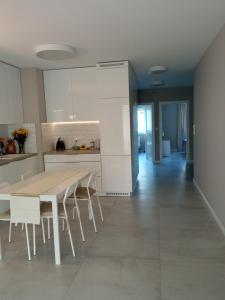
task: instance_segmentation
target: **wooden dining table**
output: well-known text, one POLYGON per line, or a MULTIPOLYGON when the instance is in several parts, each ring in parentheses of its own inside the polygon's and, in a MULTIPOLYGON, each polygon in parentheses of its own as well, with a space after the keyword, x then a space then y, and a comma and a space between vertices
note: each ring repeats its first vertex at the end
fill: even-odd
MULTIPOLYGON (((69 170, 66 171, 42 172, 29 178, 11 185, 7 187, 0 190, 0 201, 8 200, 9 202, 12 195, 15 197, 18 196, 18 198, 22 196, 32 198, 32 197, 36 198, 39 197, 40 201, 45 202, 52 202, 53 220, 54 246, 55 256, 55 264, 60 266, 61 262, 61 254, 60 241, 59 226, 58 205, 58 201, 61 200, 68 186, 75 185, 89 176, 90 172, 86 170, 75 170, 73 171, 69 170)), ((1 248, 0 253, 1 255, 1 248)))

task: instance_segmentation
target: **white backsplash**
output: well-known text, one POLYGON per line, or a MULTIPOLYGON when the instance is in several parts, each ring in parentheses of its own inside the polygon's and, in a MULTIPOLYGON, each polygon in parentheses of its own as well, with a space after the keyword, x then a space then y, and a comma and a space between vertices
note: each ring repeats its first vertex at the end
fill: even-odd
POLYGON ((74 144, 75 137, 78 140, 78 145, 84 144, 88 146, 91 140, 95 140, 100 138, 99 127, 99 123, 69 123, 65 124, 59 123, 60 124, 50 123, 42 123, 43 148, 44 152, 55 150, 55 146, 58 139, 60 136, 64 140, 66 149, 70 149, 74 144))

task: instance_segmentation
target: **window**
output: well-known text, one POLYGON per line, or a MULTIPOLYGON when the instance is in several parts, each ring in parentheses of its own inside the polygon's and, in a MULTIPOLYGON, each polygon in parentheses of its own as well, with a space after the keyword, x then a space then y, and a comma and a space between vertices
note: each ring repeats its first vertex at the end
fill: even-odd
POLYGON ((138 133, 141 134, 146 134, 146 116, 145 109, 140 108, 139 110, 138 108, 138 133))

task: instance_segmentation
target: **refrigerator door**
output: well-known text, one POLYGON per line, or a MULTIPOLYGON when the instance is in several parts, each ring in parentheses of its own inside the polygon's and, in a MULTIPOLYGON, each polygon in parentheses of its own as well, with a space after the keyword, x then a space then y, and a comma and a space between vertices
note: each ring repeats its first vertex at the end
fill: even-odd
POLYGON ((102 155, 131 155, 131 148, 130 125, 130 115, 129 98, 122 98, 120 99, 110 99, 98 100, 100 127, 101 152, 102 155))
POLYGON ((102 191, 106 193, 131 193, 132 191, 132 179, 131 160, 131 156, 102 156, 102 191))

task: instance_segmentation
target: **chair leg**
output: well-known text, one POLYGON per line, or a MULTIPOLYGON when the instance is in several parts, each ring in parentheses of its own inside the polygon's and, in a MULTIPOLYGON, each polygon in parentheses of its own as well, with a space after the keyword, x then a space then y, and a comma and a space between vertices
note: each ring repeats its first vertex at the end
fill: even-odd
POLYGON ((9 226, 9 240, 8 238, 9 244, 11 242, 12 230, 12 224, 10 221, 9 226))
POLYGON ((92 200, 89 200, 89 207, 92 215, 92 219, 94 227, 95 232, 97 232, 97 229, 95 219, 94 212, 93 211, 92 200))
POLYGON ((48 229, 48 239, 52 238, 51 237, 50 228, 50 218, 47 219, 48 229))
POLYGON ((29 237, 28 226, 26 222, 25 226, 26 238, 27 246, 28 256, 28 260, 31 260, 30 245, 29 241, 29 237))
POLYGON ((22 223, 21 230, 24 231, 24 223, 22 223))
MULTIPOLYGON (((83 228, 81 220, 80 211, 78 204, 78 201, 75 199, 76 209, 76 213, 78 218, 81 234, 83 242, 84 240, 85 242, 84 231, 83 233, 83 228)), ((75 207, 73 208, 74 210, 75 208, 75 207)))
POLYGON ((45 234, 44 221, 42 217, 41 219, 42 232, 43 242, 45 245, 46 243, 45 234))
POLYGON ((0 238, 0 260, 2 260, 2 248, 1 235, 0 238))
POLYGON ((36 231, 35 224, 33 224, 33 254, 35 257, 36 253, 36 231))
POLYGON ((97 200, 100 212, 102 223, 104 220, 102 210, 101 204, 99 198, 98 194, 96 197, 97 197, 97 200))
POLYGON ((74 245, 73 242, 71 232, 69 222, 67 218, 66 220, 68 233, 71 245, 72 253, 74 257, 75 255, 74 245))

